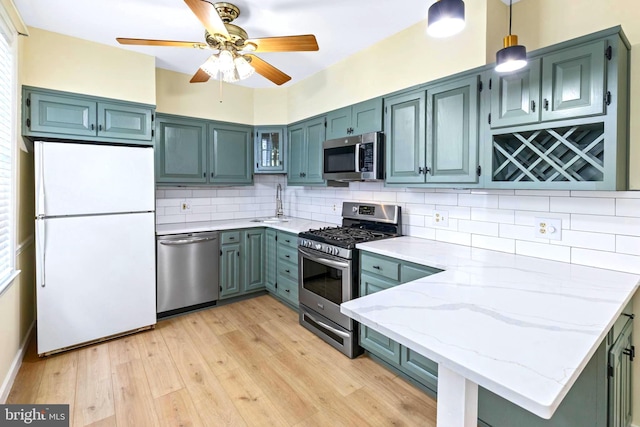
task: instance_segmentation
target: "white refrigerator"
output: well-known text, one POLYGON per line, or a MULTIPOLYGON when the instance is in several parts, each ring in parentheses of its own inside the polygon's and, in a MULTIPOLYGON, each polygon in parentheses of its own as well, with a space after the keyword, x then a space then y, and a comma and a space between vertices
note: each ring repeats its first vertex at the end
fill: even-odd
POLYGON ((40 356, 83 344, 147 327, 156 323, 154 184, 153 148, 62 142, 35 142, 37 343, 40 356))

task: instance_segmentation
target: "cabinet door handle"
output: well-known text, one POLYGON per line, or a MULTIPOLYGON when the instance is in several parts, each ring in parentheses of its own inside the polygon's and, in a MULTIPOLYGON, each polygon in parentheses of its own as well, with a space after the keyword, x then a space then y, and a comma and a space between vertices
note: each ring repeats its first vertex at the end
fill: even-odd
POLYGON ((206 177, 206 172, 203 172, 203 177, 207 178, 206 177))
POLYGON ((103 127, 101 123, 98 127, 98 130, 101 131, 103 130, 103 127))
POLYGON ((290 240, 285 240, 286 243, 290 243, 290 240))
POLYGON ((285 258, 290 258, 290 255, 285 255, 285 258))
POLYGON ((534 112, 535 112, 536 106, 535 100, 532 100, 531 103, 531 111, 534 112))
POLYGON ((544 109, 548 111, 549 107, 549 103, 548 99, 544 99, 544 109))
POLYGON ((374 269, 381 270, 381 267, 377 265, 374 265, 372 268, 374 269))
POLYGON ((285 289, 285 292, 290 293, 290 290, 289 289, 285 289))
POLYGON ((95 130, 95 125, 93 124, 91 124, 91 130, 95 130))
POLYGON ((235 240, 235 237, 229 237, 229 240, 235 240))
POLYGON ((290 272, 291 271, 287 269, 287 270, 284 271, 289 274, 290 272))
POLYGON ((634 360, 635 356, 635 346, 631 346, 631 348, 627 348, 623 350, 623 354, 628 355, 631 362, 634 360))

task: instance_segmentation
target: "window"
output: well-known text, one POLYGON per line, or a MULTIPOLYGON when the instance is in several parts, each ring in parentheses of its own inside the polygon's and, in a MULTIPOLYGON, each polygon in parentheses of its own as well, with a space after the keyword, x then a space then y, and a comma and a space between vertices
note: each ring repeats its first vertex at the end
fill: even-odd
POLYGON ((16 236, 15 225, 15 169, 14 148, 17 140, 16 135, 16 112, 17 108, 16 95, 16 60, 17 56, 16 41, 17 35, 5 14, 4 9, 0 7, 0 293, 8 286, 16 275, 15 266, 15 240, 16 236))

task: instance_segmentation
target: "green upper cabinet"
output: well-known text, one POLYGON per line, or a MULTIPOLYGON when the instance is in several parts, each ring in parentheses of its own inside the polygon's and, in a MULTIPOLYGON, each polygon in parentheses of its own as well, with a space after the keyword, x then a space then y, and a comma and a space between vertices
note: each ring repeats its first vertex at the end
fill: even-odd
POLYGON ((251 143, 251 127, 247 126, 213 122, 205 120, 165 114, 159 114, 156 123, 157 134, 156 143, 156 182, 161 185, 207 185, 242 185, 251 184, 253 175, 252 164, 253 153, 251 143))
POLYGON ((27 128, 32 132, 36 132, 55 133, 65 135, 92 136, 96 135, 96 117, 97 102, 57 95, 42 94, 36 92, 28 93, 29 97, 27 103, 30 107, 31 114, 27 118, 27 128))
POLYGON ((491 110, 490 123, 492 128, 504 127, 598 115, 605 114, 605 99, 606 55, 608 44, 604 39, 582 45, 564 49, 529 60, 527 68, 508 74, 493 72, 491 87, 491 110))
POLYGON ((259 229, 250 229, 243 232, 244 236, 244 289, 246 292, 264 289, 265 285, 265 230, 261 228, 259 229))
POLYGON ((425 92, 421 90, 411 93, 385 98, 385 122, 384 126, 386 137, 386 183, 423 183, 422 167, 424 163, 426 150, 425 139, 425 92))
POLYGON ((538 122, 540 117, 540 83, 541 60, 537 58, 529 61, 526 67, 516 72, 502 74, 494 73, 492 78, 491 93, 491 127, 501 127, 538 122))
POLYGON ((325 119, 323 117, 308 120, 289 127, 288 132, 289 153, 288 158, 288 185, 324 185, 327 183, 322 178, 322 168, 323 164, 322 149, 322 144, 325 139, 325 119))
POLYGON ((206 154, 207 150, 206 139, 206 122, 199 120, 192 120, 181 118, 159 116, 156 123, 158 135, 155 148, 156 160, 156 182, 161 183, 207 183, 207 169, 206 154))
POLYGON ((426 181, 433 183, 476 183, 478 179, 478 121, 479 105, 478 88, 479 76, 474 75, 462 79, 440 84, 430 87, 427 91, 427 120, 426 181))
POLYGON ((254 173, 286 173, 285 157, 286 149, 286 135, 284 126, 266 126, 254 128, 254 154, 255 162, 254 173))
POLYGON ((24 86, 23 91, 23 135, 34 138, 38 137, 59 138, 79 140, 89 140, 99 142, 118 142, 151 144, 154 134, 153 130, 154 110, 153 106, 90 96, 24 86))
POLYGON ((211 183, 218 184, 251 184, 253 179, 251 133, 251 129, 249 126, 209 123, 209 142, 210 146, 209 155, 209 179, 211 183))
POLYGON ((376 98, 336 110, 327 113, 327 120, 326 139, 332 139, 352 135, 359 135, 365 133, 378 131, 382 131, 382 98, 376 98))
POLYGON ((553 120, 600 114, 604 114, 605 92, 605 59, 606 47, 604 39, 583 46, 564 50, 543 57, 542 68, 542 108, 542 121, 553 120))
POLYGON ((477 74, 442 82, 421 90, 385 99, 386 167, 386 182, 390 184, 473 184, 477 183, 478 152, 479 78, 477 74))

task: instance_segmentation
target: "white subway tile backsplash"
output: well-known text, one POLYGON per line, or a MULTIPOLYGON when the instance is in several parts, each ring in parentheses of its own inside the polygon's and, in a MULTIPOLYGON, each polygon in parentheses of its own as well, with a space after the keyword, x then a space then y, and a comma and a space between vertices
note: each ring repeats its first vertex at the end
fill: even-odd
POLYGON ((562 232, 562 239, 558 241, 549 241, 553 245, 568 246, 589 249, 593 249, 612 252, 616 250, 616 240, 614 235, 610 234, 585 232, 584 231, 564 230, 562 232))
POLYGON ((607 198, 592 198, 570 197, 551 197, 550 210, 553 212, 563 212, 577 214, 608 215, 615 215, 615 199, 607 198))
POLYGON ((472 237, 472 246, 474 247, 498 251, 503 252, 511 253, 515 253, 515 240, 488 236, 478 235, 474 234, 472 237))
POLYGON ((571 258, 571 247, 553 246, 548 244, 523 241, 516 241, 516 254, 564 262, 570 262, 571 258))
POLYGON ((458 196, 458 205, 461 206, 477 207, 490 208, 499 208, 499 195, 475 194, 462 194, 458 196))
POLYGON ((639 273, 640 255, 640 191, 622 192, 533 190, 449 189, 386 187, 381 183, 352 182, 348 188, 298 187, 286 187, 286 176, 257 175, 253 187, 188 188, 176 187, 156 188, 156 220, 158 224, 167 223, 260 217, 273 215, 275 211, 275 189, 279 182, 283 187, 283 203, 285 215, 337 224, 341 224, 341 209, 343 201, 371 201, 401 205, 403 215, 403 234, 497 251, 639 273), (560 241, 534 238, 535 217, 558 218, 562 220, 563 235, 560 241), (449 212, 449 227, 435 226, 432 222, 434 209, 449 212), (185 200, 191 204, 191 212, 181 212, 180 205, 185 200))
POLYGON ((511 196, 501 195, 499 198, 499 209, 508 209, 526 211, 549 211, 549 197, 535 196, 511 196))
POLYGON ((467 246, 471 246, 471 234, 462 232, 446 230, 447 229, 435 229, 435 240, 450 243, 458 244, 467 246))
POLYGON ((503 238, 528 241, 539 243, 547 243, 550 241, 547 239, 542 239, 534 237, 535 227, 531 226, 520 225, 514 224, 499 224, 499 237, 503 238))
POLYGON ((640 217, 623 217, 607 216, 589 215, 571 214, 571 229, 576 230, 585 231, 635 236, 640 236, 640 217))
POLYGON ((456 206, 458 203, 458 194, 454 193, 433 193, 429 194, 425 194, 425 203, 429 204, 442 205, 451 205, 456 206))
POLYGON ((635 255, 640 255, 640 237, 636 237, 616 235, 616 252, 621 253, 635 255))
POLYGON ((398 192, 396 198, 398 202, 402 202, 420 204, 425 204, 425 194, 420 192, 398 192))
POLYGON ((499 237, 499 224, 492 222, 475 221, 459 219, 458 222, 458 231, 463 232, 474 234, 478 234, 488 236, 499 237))
POLYGON ((640 216, 640 199, 616 199, 615 215, 620 216, 636 217, 640 216))
POLYGON ((478 221, 482 221, 502 223, 513 224, 514 222, 514 211, 512 210, 493 209, 481 208, 471 208, 471 220, 478 221))
POLYGON ((607 269, 622 271, 631 273, 640 274, 640 256, 629 255, 610 252, 604 252, 595 250, 576 248, 571 248, 571 261, 572 263, 607 269))

